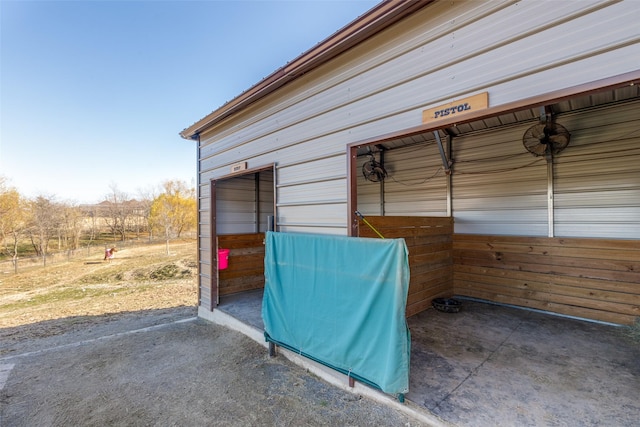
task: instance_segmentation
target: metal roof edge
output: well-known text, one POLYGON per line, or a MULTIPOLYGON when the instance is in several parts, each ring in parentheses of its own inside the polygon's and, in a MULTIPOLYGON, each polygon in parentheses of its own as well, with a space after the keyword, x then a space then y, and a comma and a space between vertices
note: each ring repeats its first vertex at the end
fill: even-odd
POLYGON ((433 2, 435 0, 385 0, 374 7, 309 50, 303 53, 256 84, 235 98, 185 129, 179 133, 182 138, 191 140, 196 138, 203 130, 278 89, 293 80, 332 59, 409 15, 433 2))

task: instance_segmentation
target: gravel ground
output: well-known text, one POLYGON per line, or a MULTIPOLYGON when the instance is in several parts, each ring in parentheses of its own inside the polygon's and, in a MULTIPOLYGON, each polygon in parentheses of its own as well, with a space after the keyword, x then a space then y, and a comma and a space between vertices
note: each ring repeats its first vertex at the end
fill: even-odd
POLYGON ((195 309, 177 308, 173 310, 125 316, 78 330, 7 346, 3 341, 4 357, 0 358, 0 426, 21 426, 249 426, 367 426, 371 425, 412 426, 422 424, 386 406, 329 385, 281 357, 270 358, 266 349, 242 334, 194 317, 195 309))
POLYGON ((4 272, 0 279, 0 427, 34 426, 325 426, 411 426, 424 424, 382 404, 329 385, 283 357, 270 358, 266 349, 242 334, 196 317, 196 247, 194 241, 171 244, 171 255, 166 255, 164 245, 129 248, 119 251, 113 262, 103 262, 101 253, 94 256, 44 268, 26 270, 16 275, 4 272))

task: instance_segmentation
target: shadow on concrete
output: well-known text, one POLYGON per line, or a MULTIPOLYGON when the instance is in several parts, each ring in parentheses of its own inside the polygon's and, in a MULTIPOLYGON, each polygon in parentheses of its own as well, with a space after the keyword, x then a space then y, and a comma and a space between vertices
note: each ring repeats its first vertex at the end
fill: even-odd
POLYGON ((197 316, 197 308, 193 306, 180 306, 169 308, 128 311, 98 315, 74 316, 31 323, 13 327, 0 328, 0 358, 4 358, 10 355, 36 351, 80 341, 94 339, 95 337, 106 336, 166 323, 197 316))
MULTIPOLYGON (((475 300, 460 299, 464 305, 459 313, 445 313, 430 309, 408 319, 412 341, 409 392, 406 399, 445 421, 461 426, 534 425, 626 426, 637 425, 640 406, 640 341, 629 338, 627 328, 558 316, 547 313, 492 304, 475 300)), ((262 291, 254 291, 221 298, 220 309, 254 328, 264 329, 260 313, 262 291)))
MULTIPOLYGON (((355 425, 418 426, 420 422, 385 405, 331 386, 283 357, 270 358, 264 347, 240 333, 193 316, 195 308, 133 312, 107 319, 102 316, 77 316, 66 320, 79 328, 60 335, 22 341, 46 342, 29 351, 0 356, 0 426, 150 425, 185 426, 281 426, 355 425)), ((4 342, 19 332, 21 328, 6 328, 2 342, 5 349, 16 349, 4 342)), ((60 322, 41 322, 35 326, 49 330, 60 322)))

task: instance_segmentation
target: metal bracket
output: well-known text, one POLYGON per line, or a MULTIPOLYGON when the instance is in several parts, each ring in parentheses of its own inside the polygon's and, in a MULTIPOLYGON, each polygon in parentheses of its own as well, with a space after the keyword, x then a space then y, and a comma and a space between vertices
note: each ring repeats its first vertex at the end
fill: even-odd
MULTIPOLYGON (((551 151, 547 150, 545 157, 547 165, 547 190, 548 232, 548 237, 554 237, 555 233, 554 228, 555 230, 554 197, 554 168, 553 155, 551 151)), ((553 124, 554 117, 552 107, 547 105, 547 106, 540 107, 540 121, 546 125, 553 124)))
POLYGON ((439 151, 441 156, 444 170, 448 176, 451 172, 451 164, 446 155, 444 149, 439 133, 436 129, 433 133, 438 146, 439 151))

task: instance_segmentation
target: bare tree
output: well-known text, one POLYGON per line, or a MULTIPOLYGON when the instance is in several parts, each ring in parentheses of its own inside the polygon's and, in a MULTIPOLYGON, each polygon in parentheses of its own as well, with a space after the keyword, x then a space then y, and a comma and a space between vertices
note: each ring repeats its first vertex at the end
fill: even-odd
POLYGON ((82 210, 77 206, 69 204, 62 204, 60 207, 61 218, 60 227, 63 233, 66 248, 74 252, 80 245, 80 241, 84 228, 84 216, 82 210))
POLYGON ((95 240, 97 232, 99 231, 97 220, 99 215, 97 209, 95 205, 85 205, 80 208, 82 215, 84 219, 83 224, 83 228, 87 233, 88 243, 88 247, 95 240))
POLYGON ((28 203, 28 208, 30 219, 29 227, 27 231, 34 249, 37 255, 43 257, 43 264, 46 265, 46 257, 48 252, 50 239, 54 236, 60 221, 60 212, 59 205, 56 205, 51 196, 45 196, 41 195, 28 203))
POLYGON ((139 240, 140 233, 147 229, 147 209, 145 203, 135 199, 125 201, 125 206, 128 214, 126 219, 125 228, 127 231, 134 232, 139 240))
POLYGON ((151 187, 147 187, 146 189, 138 189, 138 194, 139 204, 141 211, 141 215, 143 215, 149 235, 149 241, 152 241, 153 237, 153 231, 151 215, 151 208, 154 201, 160 192, 155 186, 151 187))
POLYGON ((111 193, 105 196, 104 210, 105 208, 104 217, 106 224, 115 238, 118 234, 123 242, 126 237, 126 232, 127 218, 129 215, 129 209, 126 203, 128 196, 125 192, 120 191, 115 183, 110 184, 111 193))

